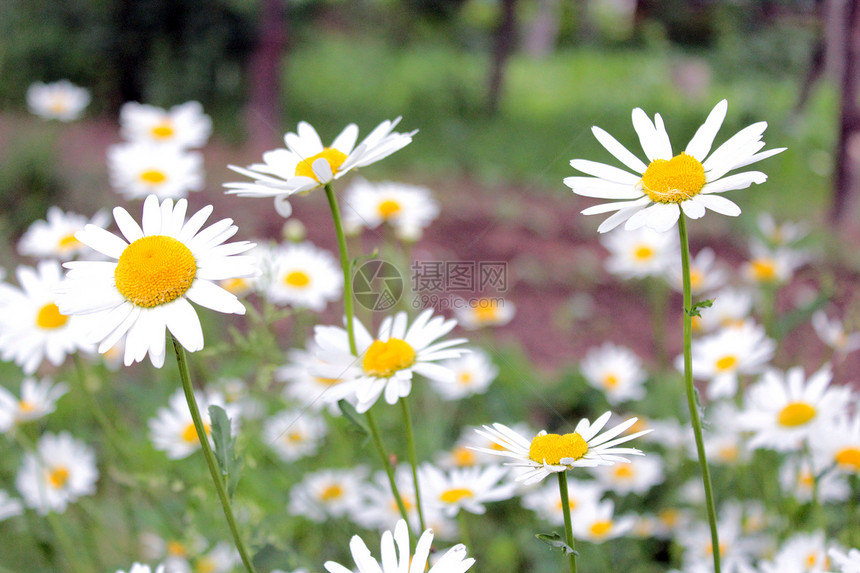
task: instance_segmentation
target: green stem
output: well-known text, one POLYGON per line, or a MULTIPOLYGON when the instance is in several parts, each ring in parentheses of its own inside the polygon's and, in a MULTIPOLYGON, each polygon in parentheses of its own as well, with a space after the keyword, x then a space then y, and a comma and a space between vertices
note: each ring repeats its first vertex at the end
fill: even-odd
POLYGON ((423 515, 418 476, 417 469, 417 459, 414 434, 410 411, 405 397, 400 397, 400 401, 403 420, 406 433, 407 443, 415 491, 415 500, 419 521, 419 529, 422 533, 426 529, 423 515))
POLYGON ((353 298, 353 294, 351 280, 351 265, 348 254, 347 246, 338 204, 331 184, 325 184, 325 191, 329 204, 334 223, 339 248, 341 265, 344 276, 344 307, 346 318, 346 329, 348 334, 351 354, 358 356, 355 339, 353 321, 354 321, 353 298))
POLYGON ((705 494, 708 520, 710 527, 714 566, 714 573, 720 573, 720 555, 716 513, 709 470, 703 441, 702 428, 692 374, 692 302, 690 272, 690 251, 685 216, 682 211, 679 218, 679 234, 681 246, 682 262, 684 322, 683 330, 684 338, 684 376, 686 393, 692 428, 694 433, 697 451, 705 494))
POLYGON ((180 343, 171 335, 179 369, 183 389, 202 450, 226 519, 242 561, 248 573, 256 573, 253 564, 239 532, 221 474, 218 468, 216 459, 209 443, 206 430, 199 411, 191 384, 188 366, 184 349, 180 343))
POLYGON ((61 549, 72 571, 82 573, 86 572, 88 568, 82 565, 76 552, 74 543, 60 523, 56 514, 49 510, 45 517, 48 522, 61 549))
POLYGON ((565 538, 566 544, 574 551, 568 554, 570 573, 577 573, 577 554, 575 551, 575 545, 573 533, 571 516, 569 504, 569 497, 567 480, 565 471, 557 472, 565 529, 565 538))
POLYGON ((407 510, 396 484, 394 471, 391 465, 376 422, 371 410, 368 410, 365 414, 368 425, 375 445, 380 456, 389 481, 390 486, 402 518, 409 524, 409 518, 407 510))
POLYGON ((80 390, 83 395, 92 416, 96 421, 102 431, 103 435, 117 455, 125 462, 132 462, 122 444, 117 440, 118 432, 100 406, 89 385, 86 369, 79 355, 74 353, 73 359, 77 373, 80 390))
POLYGON ((475 546, 472 544, 467 521, 467 512, 461 508, 458 510, 458 520, 460 527, 460 540, 469 550, 470 556, 474 557, 475 553, 475 546))

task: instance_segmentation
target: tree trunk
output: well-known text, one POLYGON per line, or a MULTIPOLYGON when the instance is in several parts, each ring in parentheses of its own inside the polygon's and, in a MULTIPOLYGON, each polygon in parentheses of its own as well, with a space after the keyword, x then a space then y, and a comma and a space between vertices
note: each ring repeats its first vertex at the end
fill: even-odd
POLYGON ((857 102, 858 90, 858 74, 860 74, 860 5, 860 0, 850 0, 846 3, 844 13, 845 31, 844 58, 842 63, 840 128, 837 146, 833 195, 831 204, 830 219, 834 224, 852 220, 852 217, 846 217, 846 211, 853 206, 852 197, 855 193, 857 184, 858 148, 860 148, 860 109, 857 102))
POLYGON ((281 67, 288 40, 288 28, 286 16, 287 0, 262 0, 262 9, 259 22, 258 42, 250 59, 249 72, 249 93, 246 114, 246 129, 249 140, 255 145, 265 146, 278 141, 283 133, 280 116, 281 102, 281 67))
POLYGON ((499 25, 496 32, 489 85, 488 102, 488 113, 492 116, 498 112, 504 78, 505 68, 508 59, 513 50, 515 40, 516 18, 516 0, 502 0, 502 13, 499 25))

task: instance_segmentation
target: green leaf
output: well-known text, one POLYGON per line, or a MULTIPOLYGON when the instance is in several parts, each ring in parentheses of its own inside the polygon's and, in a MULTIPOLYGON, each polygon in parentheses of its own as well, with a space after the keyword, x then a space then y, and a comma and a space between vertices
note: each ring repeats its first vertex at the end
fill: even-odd
POLYGON ((360 416, 352 405, 345 400, 342 399, 337 402, 338 407, 343 415, 354 427, 362 436, 370 436, 370 431, 360 418, 360 416))
POLYGON ((713 305, 714 299, 710 299, 697 302, 693 304, 692 308, 688 309, 685 309, 688 315, 692 317, 696 316, 701 317, 700 310, 704 308, 709 308, 713 305))
POLYGON ((552 533, 539 533, 535 535, 536 538, 550 546, 550 550, 557 550, 569 555, 571 554, 576 555, 580 555, 576 550, 569 546, 557 532, 552 533))
POLYGON ((241 457, 235 454, 235 443, 231 431, 231 423, 223 408, 213 405, 208 408, 211 424, 211 434, 215 447, 214 451, 221 475, 227 488, 227 493, 231 498, 237 486, 240 477, 242 461, 241 457))

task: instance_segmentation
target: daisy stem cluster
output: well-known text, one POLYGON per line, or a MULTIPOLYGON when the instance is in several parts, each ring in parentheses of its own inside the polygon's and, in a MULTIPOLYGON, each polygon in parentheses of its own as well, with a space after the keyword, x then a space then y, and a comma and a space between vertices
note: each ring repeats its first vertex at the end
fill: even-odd
POLYGON ((340 212, 335 194, 331 184, 326 184, 324 188, 328 201, 333 219, 339 250, 341 264, 344 276, 344 308, 346 319, 346 328, 349 339, 350 350, 353 355, 357 355, 357 350, 354 331, 354 323, 353 294, 351 280, 351 265, 348 253, 347 245, 340 212))
POLYGON ((702 432, 702 426, 693 382, 692 357, 692 320, 693 312, 690 271, 690 250, 685 215, 681 213, 678 222, 682 262, 684 322, 683 326, 684 348, 684 377, 686 394, 692 427, 694 433, 697 452, 705 494, 707 513, 710 529, 715 573, 720 573, 720 555, 716 511, 714 501, 709 468, 706 456, 702 432))
POLYGON ((224 482, 219 471, 215 457, 208 440, 207 433, 198 408, 191 383, 185 351, 182 345, 171 335, 171 337, 176 355, 182 385, 197 435, 226 519, 241 559, 248 573, 256 573, 255 569, 248 552, 240 535, 226 490, 224 482))
POLYGON ((566 472, 558 472, 558 480, 565 530, 565 541, 572 551, 568 556, 570 572, 577 573, 577 554, 575 551, 575 543, 573 534, 572 523, 569 500, 569 496, 566 472))
POLYGON ((406 507, 397 487, 393 468, 390 462, 377 425, 371 409, 365 413, 366 418, 371 434, 372 438, 381 458, 385 470, 400 513, 403 519, 408 523, 408 513, 406 507))

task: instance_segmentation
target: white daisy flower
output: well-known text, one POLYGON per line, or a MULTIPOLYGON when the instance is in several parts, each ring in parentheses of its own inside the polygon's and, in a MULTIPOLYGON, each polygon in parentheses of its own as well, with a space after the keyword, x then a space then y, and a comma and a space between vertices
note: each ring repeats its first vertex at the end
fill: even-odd
POLYGON ((283 390, 284 398, 296 403, 303 409, 321 410, 327 407, 332 416, 340 413, 337 404, 339 400, 346 400, 354 405, 358 377, 363 373, 359 365, 352 365, 341 373, 338 378, 324 378, 316 375, 312 372, 321 362, 315 355, 320 351, 312 341, 308 350, 292 349, 287 352, 288 363, 274 371, 274 379, 285 384, 283 390))
POLYGON ((189 191, 201 191, 204 185, 203 156, 198 152, 187 151, 172 145, 162 145, 146 142, 115 144, 107 149, 107 157, 111 186, 129 200, 155 195, 160 199, 186 197, 189 191))
POLYGON ((504 425, 497 423, 475 431, 504 448, 500 450, 475 447, 476 451, 509 458, 515 460, 504 465, 528 469, 516 477, 516 481, 523 481, 526 485, 539 482, 552 473, 562 472, 577 467, 593 467, 601 465, 611 465, 618 462, 629 463, 625 455, 644 455, 639 449, 614 447, 652 431, 646 430, 626 435, 621 435, 636 422, 638 418, 631 418, 600 434, 612 413, 607 411, 592 423, 585 419, 580 420, 573 432, 564 435, 550 434, 542 430, 532 440, 528 440, 504 425))
POLYGON ((752 242, 751 247, 751 258, 743 264, 741 271, 750 283, 757 285, 785 284, 791 279, 795 271, 806 264, 807 258, 803 253, 786 247, 771 249, 757 242, 752 242))
POLYGON ((64 212, 54 205, 48 208, 46 220, 38 220, 31 224, 17 243, 17 249, 20 255, 38 258, 52 258, 64 261, 73 259, 89 250, 79 241, 75 237, 75 233, 82 230, 88 224, 99 226, 106 226, 110 220, 107 212, 99 211, 90 219, 78 214, 70 212, 64 212))
POLYGON ((751 314, 754 302, 753 294, 749 291, 728 287, 717 292, 713 297, 713 303, 711 307, 701 309, 701 317, 693 317, 703 332, 712 332, 720 328, 736 328, 744 326, 751 314))
MULTIPOLYGON (((432 573, 462 573, 471 568, 475 560, 471 558, 466 558, 466 547, 460 543, 447 551, 433 566, 428 569, 428 560, 434 535, 433 530, 427 530, 422 533, 417 543, 414 555, 410 551, 409 531, 405 521, 401 520, 396 523, 394 533, 387 531, 383 534, 380 547, 381 561, 377 561, 359 536, 353 536, 350 542, 350 549, 359 573, 432 573)), ((329 573, 352 573, 351 570, 333 561, 328 561, 323 565, 329 573)))
MULTIPOLYGON (((354 507, 350 518, 363 527, 383 531, 390 527, 391 523, 401 518, 399 507, 392 491, 386 471, 378 471, 373 474, 370 480, 362 484, 360 488, 361 503, 354 507)), ((397 488, 405 507, 411 526, 418 526, 418 518, 413 478, 411 468, 408 464, 399 464, 394 469, 394 477, 397 488)), ((424 506, 425 514, 428 508, 424 506)))
POLYGON ((431 384, 444 400, 459 400, 477 394, 484 394, 490 385, 498 374, 499 370, 492 362, 488 354, 477 348, 469 348, 467 354, 440 362, 441 366, 450 370, 455 373, 455 383, 448 383, 431 380, 431 384))
POLYGON ((59 310, 56 290, 62 282, 63 274, 59 262, 52 260, 38 262, 36 269, 25 266, 19 266, 16 273, 21 289, 4 283, 0 283, 0 356, 4 360, 12 360, 22 368, 26 374, 33 374, 44 360, 55 366, 62 364, 66 356, 79 350, 90 351, 92 346, 83 336, 85 325, 81 319, 59 310))
POLYGON ((346 469, 322 470, 305 474, 304 478, 290 489, 288 511, 292 515, 303 516, 313 521, 321 523, 327 519, 352 515, 361 503, 362 484, 367 475, 367 468, 360 466, 346 469))
POLYGON ((272 250, 270 254, 271 275, 269 280, 265 282, 264 294, 272 303, 288 305, 299 308, 308 308, 315 311, 322 311, 328 302, 339 299, 343 289, 343 274, 338 262, 331 253, 310 243, 283 245, 272 250))
POLYGON ((456 299, 453 308, 454 316, 461 327, 467 330, 475 330, 486 327, 504 326, 512 320, 516 311, 514 303, 501 297, 466 299, 456 299))
POLYGON ((631 493, 642 495, 656 485, 665 481, 665 474, 663 464, 660 458, 656 456, 637 458, 628 464, 618 464, 610 466, 600 466, 593 468, 592 472, 606 490, 615 492, 619 495, 625 495, 631 493))
POLYGON ((841 415, 823 423, 812 431, 809 439, 811 451, 818 467, 826 468, 834 464, 837 470, 849 474, 860 475, 860 414, 855 403, 855 411, 852 417, 841 415))
MULTIPOLYGON (((385 121, 378 126, 357 146, 358 128, 355 124, 348 125, 335 139, 331 146, 325 147, 315 129, 307 122, 299 122, 297 133, 289 132, 285 136, 286 149, 282 148, 263 153, 263 164, 254 164, 246 168, 229 165, 230 169, 255 180, 251 183, 246 182, 226 183, 227 192, 252 197, 280 197, 285 200, 296 193, 309 191, 338 179, 353 169, 367 166, 392 154, 409 144, 417 130, 407 133, 400 133, 392 131, 402 118, 398 117, 392 121, 385 121)), ((289 213, 288 205, 281 205, 281 214, 289 213)))
POLYGON ((860 573, 860 550, 853 548, 846 553, 836 548, 830 548, 829 553, 841 573, 860 573))
POLYGON ((119 111, 120 130, 123 138, 131 142, 147 142, 161 144, 172 144, 183 149, 200 148, 206 144, 212 131, 212 122, 210 117, 204 113, 202 106, 199 102, 191 101, 175 106, 168 110, 153 106, 134 102, 126 102, 119 111))
POLYGON ((39 419, 55 410, 58 399, 67 393, 68 387, 62 382, 55 384, 48 378, 40 380, 27 377, 21 383, 20 400, 0 385, 0 432, 6 432, 18 424, 39 419))
POLYGON ((605 262, 605 267, 608 272, 626 279, 653 276, 663 277, 673 267, 680 267, 680 250, 677 237, 669 233, 660 233, 646 228, 628 232, 620 230, 601 237, 600 242, 609 251, 610 255, 605 262))
MULTIPOLYGON (((744 433, 739 427, 737 423, 739 412, 733 403, 726 401, 719 401, 713 410, 706 415, 706 422, 703 431, 704 445, 708 460, 712 463, 733 466, 749 460, 751 452, 747 445, 744 433)), ((698 455, 694 439, 688 439, 688 456, 692 459, 697 459, 698 455)))
MULTIPOLYGON (((721 570, 727 573, 750 573, 753 558, 757 553, 757 548, 761 542, 757 539, 744 534, 741 525, 741 514, 737 511, 723 511, 717 524, 721 570)), ((713 548, 710 527, 706 522, 695 522, 678 531, 676 540, 684 548, 683 559, 685 571, 702 567, 705 571, 713 569, 713 548)))
POLYGON ((419 469, 419 483, 421 484, 422 498, 427 504, 436 506, 449 517, 455 517, 460 510, 476 514, 484 514, 486 510, 485 503, 507 500, 514 496, 516 486, 511 483, 504 484, 499 482, 508 474, 508 469, 500 466, 476 466, 464 468, 455 468, 446 472, 430 464, 423 464, 419 469))
POLYGON ((272 278, 272 261, 273 253, 276 248, 273 244, 269 244, 265 240, 251 239, 255 246, 246 252, 244 255, 254 257, 258 269, 260 273, 256 275, 243 277, 233 277, 221 280, 217 282, 218 286, 236 296, 241 298, 253 292, 261 292, 272 278))
POLYGON ((68 503, 76 501, 81 496, 94 494, 96 490, 95 484, 99 476, 93 449, 82 442, 73 438, 67 431, 56 434, 46 433, 39 439, 36 452, 28 452, 24 458, 16 480, 16 485, 27 507, 33 508, 41 515, 51 512, 64 513, 68 503))
POLYGON ((218 543, 206 553, 192 560, 193 564, 193 571, 196 573, 230 573, 234 571, 236 566, 240 564, 240 556, 232 544, 223 541, 218 543))
POLYGON ((311 372, 324 378, 338 379, 358 363, 362 367, 355 384, 357 401, 356 410, 364 414, 382 395, 388 404, 395 404, 400 398, 410 395, 414 373, 442 383, 456 383, 455 373, 435 362, 460 356, 465 350, 452 347, 465 343, 466 339, 461 338, 434 342, 454 329, 457 320, 446 320, 440 316, 433 317, 433 309, 426 309, 407 327, 408 316, 404 311, 382 320, 377 337, 373 338, 359 321, 354 322, 355 337, 358 356, 353 356, 350 352, 347 332, 343 328, 319 325, 315 329, 315 342, 319 349, 317 357, 320 361, 311 372))
MULTIPOLYGON (((743 327, 726 329, 694 341, 692 347, 692 374, 695 379, 708 380, 707 396, 712 399, 734 396, 738 388, 738 376, 756 374, 761 372, 773 356, 777 343, 768 337, 763 327, 748 322, 743 327)), ((678 356, 675 364, 683 372, 683 356, 678 356)))
MULTIPOLYGON (((196 429, 183 391, 178 389, 168 400, 168 406, 159 408, 155 417, 148 420, 148 425, 152 442, 155 449, 165 452, 169 459, 182 459, 194 453, 200 446, 199 436, 196 429)), ((224 409, 231 422, 231 432, 235 434, 238 429, 238 407, 227 403, 219 392, 211 391, 206 393, 195 392, 195 396, 202 418, 205 430, 211 445, 211 421, 209 417, 209 407, 215 405, 224 409)))
POLYGON ((808 459, 790 457, 779 467, 779 480, 783 493, 802 503, 811 502, 815 496, 820 503, 836 503, 846 501, 851 497, 851 488, 846 479, 847 475, 841 472, 826 472, 822 474, 822 470, 818 468, 813 468, 808 459))
POLYGON ((386 222, 393 227, 400 238, 415 240, 420 237, 422 232, 439 214, 439 206, 429 189, 425 187, 391 182, 372 183, 360 178, 351 183, 344 193, 344 225, 353 229, 359 229, 364 226, 373 229, 386 222))
POLYGON ((282 461, 289 462, 316 453, 320 443, 327 433, 327 427, 322 417, 312 411, 306 410, 286 410, 278 413, 265 421, 262 432, 262 436, 266 443, 278 456, 282 461))
MULTIPOLYGON (((710 292, 722 287, 728 279, 728 273, 716 260, 716 256, 712 248, 705 248, 690 259, 690 276, 691 294, 695 296, 710 292)), ((669 268, 669 283, 677 292, 683 292, 683 274, 681 265, 674 265, 669 268)))
POLYGON ((767 213, 761 213, 757 218, 757 223, 758 229, 767 242, 773 247, 790 246, 796 243, 805 237, 808 233, 808 225, 804 223, 797 223, 787 222, 777 223, 771 215, 767 213))
POLYGON ((771 369, 765 371, 762 379, 750 388, 745 399, 745 406, 738 419, 739 426, 754 433, 749 442, 750 448, 767 448, 779 451, 797 451, 816 427, 842 414, 851 400, 851 390, 843 386, 830 386, 832 375, 830 367, 826 365, 806 380, 802 366, 793 368, 784 373, 771 369))
MULTIPOLYGON (((522 498, 522 505, 527 509, 534 511, 539 518, 555 526, 564 525, 564 512, 557 484, 547 483, 537 488, 533 489, 524 494, 522 498)), ((568 478, 568 504, 573 520, 576 521, 577 511, 584 507, 597 505, 606 490, 602 484, 592 481, 579 480, 568 478)))
POLYGON ((630 349, 607 342, 598 348, 590 349, 581 364, 580 369, 587 382, 593 387, 603 392, 610 404, 615 405, 625 401, 642 399, 645 395, 644 383, 647 377, 642 365, 641 359, 630 349))
POLYGON ((595 543, 599 543, 625 535, 632 531, 636 517, 630 516, 614 517, 614 502, 610 500, 604 500, 594 504, 581 506, 576 513, 576 519, 572 522, 574 538, 595 543))
POLYGON ((643 162, 604 130, 593 126, 592 131, 603 147, 634 173, 601 163, 580 159, 571 160, 571 167, 588 175, 565 178, 564 183, 579 195, 618 201, 594 206, 581 211, 586 215, 616 211, 599 226, 598 232, 606 232, 623 223, 628 231, 645 226, 659 232, 667 231, 676 224, 682 211, 690 219, 701 219, 707 209, 729 216, 738 216, 741 211, 737 205, 719 194, 763 183, 768 178, 763 172, 751 171, 725 176, 730 172, 784 151, 780 148, 760 152, 765 143, 760 139, 768 123, 758 122, 740 131, 710 154, 713 141, 726 116, 728 101, 722 100, 714 108, 682 153, 675 156, 660 113, 656 114, 653 123, 641 108, 634 109, 632 114, 633 124, 649 164, 643 162))
POLYGON ((141 228, 123 208, 114 208, 114 217, 125 240, 98 227, 89 226, 75 236, 82 242, 117 262, 66 262, 67 279, 59 289, 57 304, 66 315, 89 314, 94 325, 93 339, 100 342, 98 351, 104 353, 121 339, 125 340, 125 366, 141 361, 148 353, 154 366, 162 367, 165 355, 165 329, 169 330, 186 350, 193 352, 203 348, 203 334, 198 316, 189 301, 220 312, 244 314, 245 308, 236 297, 214 283, 219 280, 256 275, 255 259, 250 256, 236 256, 254 247, 247 241, 224 243, 238 231, 230 219, 223 219, 200 231, 212 210, 211 205, 203 208, 186 221, 187 200, 181 199, 174 204, 169 198, 160 204, 156 196, 150 195, 144 202, 141 228))
POLYGON ((23 504, 19 499, 13 498, 9 495, 7 491, 0 489, 0 521, 1 521, 23 514, 23 504))
MULTIPOLYGON (((477 427, 467 426, 461 430, 460 436, 452 448, 437 455, 437 464, 444 468, 469 467, 488 464, 497 464, 499 460, 496 455, 489 455, 477 450, 482 448, 497 451, 503 450, 502 446, 475 431, 477 427)), ((519 435, 534 435, 536 432, 524 424, 516 424, 510 428, 519 435)))
POLYGON ((825 573, 831 570, 828 555, 828 545, 826 541, 824 531, 819 530, 811 533, 796 533, 784 542, 771 561, 759 564, 763 573, 825 573))
POLYGON ((87 89, 77 86, 66 80, 63 80, 48 84, 37 82, 29 86, 26 95, 26 100, 30 112, 44 119, 53 119, 66 122, 78 119, 91 101, 91 96, 87 89))
MULTIPOLYGON (((154 571, 148 565, 135 562, 128 571, 128 573, 161 573, 165 573, 165 565, 158 565, 154 571)), ((123 570, 117 570, 116 573, 127 573, 123 570)))
POLYGON ((812 315, 812 324, 815 331, 821 341, 841 356, 851 353, 860 348, 860 332, 847 333, 841 321, 837 319, 829 319, 824 311, 819 310, 812 315))

